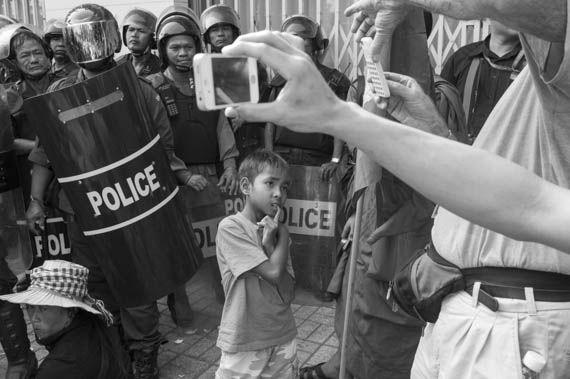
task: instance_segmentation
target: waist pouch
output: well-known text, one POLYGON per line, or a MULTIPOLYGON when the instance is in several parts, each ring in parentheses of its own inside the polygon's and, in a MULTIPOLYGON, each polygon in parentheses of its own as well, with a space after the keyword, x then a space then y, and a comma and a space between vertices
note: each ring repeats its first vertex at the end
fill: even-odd
POLYGON ((435 323, 439 315, 443 299, 451 293, 465 289, 465 283, 463 275, 460 269, 440 256, 430 243, 424 248, 417 251, 411 259, 395 276, 391 284, 391 290, 388 295, 393 294, 394 300, 407 313, 425 322, 435 323))
POLYGON ((449 294, 463 290, 472 293, 472 288, 476 282, 480 281, 481 285, 478 296, 478 301, 494 312, 499 309, 498 301, 493 296, 517 299, 526 299, 525 287, 533 288, 533 296, 536 301, 546 301, 553 302, 570 301, 570 275, 525 269, 502 267, 478 267, 462 269, 440 256, 431 243, 424 248, 416 252, 412 258, 395 276, 390 285, 389 297, 392 293, 395 301, 392 306, 400 306, 405 312, 424 321, 434 323, 437 319, 440 312, 443 299, 449 294))

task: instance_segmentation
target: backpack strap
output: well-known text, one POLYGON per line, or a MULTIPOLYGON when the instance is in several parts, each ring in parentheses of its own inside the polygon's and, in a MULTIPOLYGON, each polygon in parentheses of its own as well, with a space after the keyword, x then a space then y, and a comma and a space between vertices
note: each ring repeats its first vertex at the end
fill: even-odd
POLYGON ((481 62, 481 58, 477 58, 472 60, 470 65, 465 84, 464 88, 463 99, 463 103, 465 118, 466 125, 468 125, 471 113, 471 109, 472 105, 476 102, 476 96, 473 91, 475 87, 475 83, 481 62))

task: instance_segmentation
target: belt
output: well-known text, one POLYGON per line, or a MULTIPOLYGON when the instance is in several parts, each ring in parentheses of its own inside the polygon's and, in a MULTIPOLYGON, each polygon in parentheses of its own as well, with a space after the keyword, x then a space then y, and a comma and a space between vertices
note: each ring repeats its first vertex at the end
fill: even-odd
MULTIPOLYGON (((478 293, 478 301, 494 312, 499 309, 499 304, 496 298, 506 298, 522 300, 526 299, 525 289, 520 287, 505 287, 482 284, 478 293)), ((532 288, 535 301, 554 302, 570 302, 570 291, 560 291, 536 289, 532 288)), ((465 291, 471 295, 473 295, 473 284, 465 288, 465 291)))
POLYGON ((465 291, 472 295, 474 285, 477 281, 481 283, 478 295, 478 301, 493 311, 497 311, 499 307, 498 301, 494 298, 506 298, 522 300, 527 299, 525 288, 532 288, 534 301, 553 302, 570 302, 570 276, 561 274, 529 270, 508 268, 490 267, 482 267, 484 268, 465 269, 461 271, 464 273, 465 291))

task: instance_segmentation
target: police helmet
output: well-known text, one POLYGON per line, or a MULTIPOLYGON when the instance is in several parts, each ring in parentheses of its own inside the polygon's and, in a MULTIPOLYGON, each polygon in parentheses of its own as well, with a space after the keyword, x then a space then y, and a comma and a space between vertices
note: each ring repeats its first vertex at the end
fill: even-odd
POLYGON ((219 5, 214 5, 208 8, 202 13, 200 18, 204 32, 204 39, 206 43, 210 43, 208 35, 211 28, 219 24, 229 24, 234 29, 234 37, 237 38, 241 33, 239 18, 238 13, 232 8, 226 5, 218 4, 219 5))
POLYGON ((55 37, 56 38, 62 38, 63 36, 63 31, 62 31, 65 24, 62 20, 55 19, 51 19, 53 20, 48 21, 43 36, 45 41, 49 44, 51 39, 55 37))
POLYGON ((169 64, 166 55, 166 43, 169 37, 180 35, 187 35, 192 37, 196 45, 196 52, 203 52, 201 36, 202 35, 199 20, 194 11, 189 8, 182 6, 174 5, 166 8, 161 14, 158 20, 156 33, 159 56, 162 62, 163 68, 169 64))
POLYGON ((53 52, 49 46, 40 36, 33 32, 31 28, 21 23, 14 23, 0 28, 0 60, 8 58, 15 59, 15 52, 12 45, 14 40, 18 38, 18 36, 35 40, 41 45, 49 59, 53 58, 53 52))
POLYGON ((122 34, 123 44, 127 47, 126 33, 129 26, 134 23, 136 24, 143 25, 149 29, 151 33, 150 45, 150 49, 156 49, 156 45, 155 32, 157 21, 157 17, 151 12, 147 10, 139 8, 134 8, 127 13, 123 20, 122 25, 122 34))
POLYGON ((10 17, 4 15, 0 15, 0 29, 7 25, 14 24, 18 23, 18 21, 10 17))
POLYGON ((114 53, 120 51, 121 45, 121 39, 117 22, 111 12, 104 7, 96 4, 84 4, 75 7, 69 11, 65 19, 65 25, 63 29, 63 37, 68 53, 72 60, 78 64, 83 64, 99 62, 113 57, 114 53))
POLYGON ((281 27, 281 32, 285 32, 293 34, 305 39, 312 39, 315 50, 325 50, 328 46, 329 40, 324 37, 320 25, 315 21, 309 17, 304 15, 294 15, 287 18, 283 23, 281 27))

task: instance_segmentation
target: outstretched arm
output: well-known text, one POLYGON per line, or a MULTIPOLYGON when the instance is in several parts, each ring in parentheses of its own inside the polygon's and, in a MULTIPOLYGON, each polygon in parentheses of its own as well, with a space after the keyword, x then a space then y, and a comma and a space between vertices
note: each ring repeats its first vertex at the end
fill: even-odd
POLYGON ((327 133, 357 146, 366 152, 370 157, 429 198, 453 212, 478 224, 517 239, 537 241, 570 253, 570 234, 567 229, 570 224, 570 192, 545 181, 523 168, 490 153, 381 118, 363 110, 356 105, 344 102, 338 99, 318 74, 309 57, 289 43, 292 36, 268 32, 259 32, 240 37, 233 45, 224 48, 224 53, 258 58, 284 76, 287 82, 280 96, 272 103, 243 105, 238 108, 227 108, 227 115, 255 122, 267 121, 282 125, 298 132, 310 132, 327 133), (352 125, 350 129, 343 127, 348 123, 352 125))

